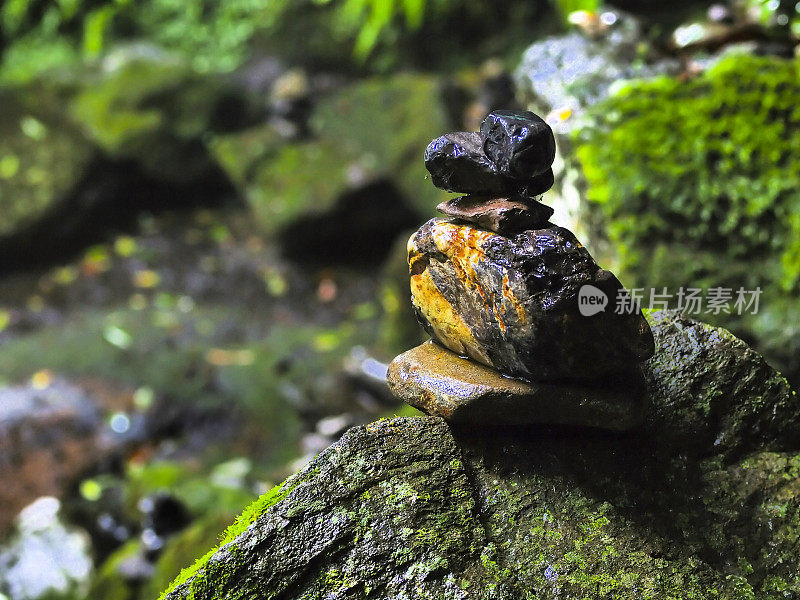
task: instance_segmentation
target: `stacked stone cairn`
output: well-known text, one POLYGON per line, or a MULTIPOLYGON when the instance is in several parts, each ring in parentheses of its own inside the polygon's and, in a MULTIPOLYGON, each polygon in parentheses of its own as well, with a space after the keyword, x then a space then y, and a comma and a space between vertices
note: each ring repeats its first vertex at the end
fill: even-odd
POLYGON ((395 396, 425 412, 454 422, 503 425, 541 424, 590 426, 620 431, 635 427, 641 422, 645 387, 639 364, 654 355, 653 335, 639 308, 619 311, 617 306, 635 306, 614 274, 600 268, 571 231, 548 222, 554 211, 539 199, 553 184, 552 166, 556 149, 553 132, 546 122, 532 112, 497 110, 488 115, 477 132, 453 132, 433 140, 425 151, 425 163, 436 186, 465 195, 445 201, 436 208, 447 217, 431 219, 410 237, 408 251, 412 301, 418 320, 433 339, 396 357, 389 367, 388 382, 395 396), (592 296, 598 304, 591 311, 579 304, 592 296))

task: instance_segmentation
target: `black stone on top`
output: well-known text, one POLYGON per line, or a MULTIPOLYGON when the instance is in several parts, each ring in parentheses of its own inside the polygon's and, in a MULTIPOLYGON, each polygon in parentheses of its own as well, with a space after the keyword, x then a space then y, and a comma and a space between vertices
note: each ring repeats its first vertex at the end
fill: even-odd
POLYGON ((482 150, 483 141, 477 132, 454 132, 442 136, 430 142, 425 152, 425 165, 431 174, 434 185, 445 190, 463 193, 480 193, 484 189, 486 194, 503 193, 503 182, 499 175, 495 166, 482 150))
POLYGON ((553 185, 553 175, 551 167, 555 154, 555 140, 551 129, 543 120, 533 113, 526 111, 503 111, 491 112, 484 121, 479 132, 456 132, 447 134, 432 141, 425 151, 425 164, 431 174, 434 185, 452 192, 490 196, 512 196, 529 198, 542 194, 553 185))
POLYGON ((514 178, 524 179, 544 173, 551 167, 555 157, 556 148, 554 135, 549 125, 537 115, 529 111, 496 110, 489 114, 482 123, 480 129, 484 152, 502 173, 514 178))

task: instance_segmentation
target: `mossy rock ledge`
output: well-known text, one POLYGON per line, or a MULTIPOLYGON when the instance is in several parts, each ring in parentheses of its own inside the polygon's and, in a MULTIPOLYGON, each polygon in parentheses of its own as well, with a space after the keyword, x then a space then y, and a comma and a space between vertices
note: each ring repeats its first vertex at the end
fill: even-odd
POLYGON ((225 533, 221 544, 182 573, 162 599, 470 598, 487 599, 688 598, 767 599, 800 598, 800 402, 785 380, 758 355, 730 333, 666 311, 649 316, 656 340, 656 355, 644 365, 650 395, 643 428, 624 434, 566 427, 493 430, 453 427, 438 417, 396 418, 353 429, 286 482, 260 499, 225 533))

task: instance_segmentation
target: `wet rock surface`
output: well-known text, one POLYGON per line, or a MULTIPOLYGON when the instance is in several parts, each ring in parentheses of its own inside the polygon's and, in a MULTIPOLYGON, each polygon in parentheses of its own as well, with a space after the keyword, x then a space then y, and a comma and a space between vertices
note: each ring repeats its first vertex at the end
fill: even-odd
POLYGON ((441 419, 400 419, 353 428, 337 443, 320 454, 310 465, 259 501, 261 505, 253 508, 258 524, 252 527, 242 520, 240 531, 229 531, 226 542, 201 569, 170 591, 165 598, 222 598, 229 594, 298 597, 336 593, 346 598, 383 597, 419 597, 462 598, 456 575, 478 565, 479 549, 487 540, 474 513, 475 504, 459 450, 441 419))
POLYGON ((484 425, 524 426, 534 424, 547 424, 595 427, 618 431, 628 430, 641 424, 645 385, 640 371, 636 370, 624 376, 614 376, 592 385, 531 383, 504 377, 497 371, 461 357, 433 342, 429 341, 398 356, 390 365, 387 380, 390 388, 397 397, 428 414, 442 417, 453 423, 480 423, 484 425))
POLYGON ((674 311, 658 311, 649 318, 655 340, 657 351, 644 367, 653 411, 644 428, 653 434, 662 448, 680 452, 692 451, 702 455, 738 456, 757 449, 774 450, 785 448, 800 448, 800 430, 796 416, 800 407, 800 399, 783 376, 769 365, 763 357, 727 330, 694 320, 674 311))
POLYGON ((767 599, 800 593, 796 547, 800 509, 800 444, 796 396, 758 356, 730 334, 665 312, 653 317, 653 326, 664 350, 645 365, 652 373, 644 429, 623 435, 559 427, 541 427, 523 432, 512 429, 495 430, 450 424, 437 417, 394 419, 354 428, 297 474, 255 504, 228 533, 219 549, 209 553, 171 587, 164 597, 218 599, 230 595, 365 598, 517 598, 616 597, 767 599), (757 439, 731 438, 728 447, 687 445, 681 452, 663 442, 694 426, 696 415, 681 408, 684 388, 711 402, 717 388, 737 394, 707 423, 743 421, 759 430, 757 439), (698 346, 686 355, 674 350, 695 334, 698 346), (718 371, 711 350, 719 350, 728 367, 718 371), (740 406, 762 406, 748 417, 740 406), (662 368, 665 358, 682 368, 662 368), (731 384, 731 377, 750 383, 731 384))
POLYGON ((531 200, 496 198, 469 195, 458 197, 441 203, 437 206, 437 210, 446 215, 465 221, 474 223, 483 228, 505 235, 519 232, 528 229, 537 229, 545 226, 553 213, 553 209, 539 202, 531 200))
POLYGON ((542 194, 552 186, 554 181, 552 170, 547 170, 542 174, 522 180, 513 179, 499 172, 497 168, 485 155, 480 148, 482 141, 477 134, 459 132, 445 135, 431 142, 426 151, 425 162, 435 186, 446 190, 466 194, 533 197, 542 194))
POLYGON ((446 190, 465 194, 532 197, 542 194, 553 185, 553 174, 550 168, 555 156, 555 142, 551 128, 535 114, 523 111, 493 111, 482 123, 480 132, 459 132, 449 133, 434 140, 426 148, 424 161, 435 185, 446 190))
POLYGON ((481 136, 475 132, 454 132, 442 136, 430 142, 425 152, 425 165, 431 174, 434 185, 449 191, 457 191, 463 193, 502 193, 505 181, 496 172, 496 167, 483 151, 481 136))
POLYGON ((568 378, 590 378, 625 370, 653 354, 653 338, 640 311, 617 315, 611 308, 588 317, 579 313, 578 292, 585 283, 596 287, 613 303, 619 295, 627 294, 613 274, 599 268, 586 250, 568 230, 554 226, 524 232, 508 237, 441 219, 431 219, 413 235, 409 243, 412 300, 421 323, 432 337, 454 352, 496 369, 506 375, 533 380, 550 380, 568 378))
POLYGON ((502 173, 506 173, 511 177, 522 179, 544 173, 553 163, 556 150, 555 139, 551 128, 537 115, 529 111, 496 110, 489 114, 481 124, 480 133, 483 143, 483 148, 486 154, 502 173))

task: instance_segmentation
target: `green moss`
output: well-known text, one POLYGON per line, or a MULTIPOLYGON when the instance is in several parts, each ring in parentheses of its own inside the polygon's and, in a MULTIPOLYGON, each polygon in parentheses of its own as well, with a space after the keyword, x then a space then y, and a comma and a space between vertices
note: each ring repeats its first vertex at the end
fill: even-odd
MULTIPOLYGON (((198 587, 202 584, 203 574, 210 558, 216 553, 218 549, 230 543, 266 511, 286 498, 286 497, 299 482, 296 477, 292 477, 281 484, 274 487, 251 504, 244 511, 221 535, 219 544, 211 549, 190 566, 182 570, 166 590, 161 594, 160 599, 165 598, 174 589, 188 582, 191 584, 192 588, 198 587)), ((193 597, 190 591, 189 598, 193 597)))
POLYGON ((759 315, 706 314, 702 317, 731 328, 751 338, 757 334, 762 349, 778 361, 778 367, 793 373, 800 372, 797 356, 797 314, 786 314, 781 307, 797 310, 800 287, 800 162, 796 149, 800 143, 800 61, 738 55, 725 59, 695 79, 679 80, 665 77, 630 84, 592 109, 587 126, 578 133, 578 154, 587 182, 591 213, 599 214, 597 237, 610 236, 621 278, 630 287, 667 287, 674 294, 679 287, 763 289, 759 315))
POLYGON ((557 477, 542 478, 528 473, 523 479, 506 478, 483 482, 492 490, 486 493, 487 531, 492 540, 483 550, 481 562, 489 577, 498 584, 511 585, 528 591, 532 598, 554 595, 579 598, 644 598, 653 600, 667 598, 698 599, 721 598, 741 600, 753 597, 753 590, 746 578, 720 577, 718 572, 689 553, 658 550, 660 543, 652 531, 645 539, 641 525, 627 520, 614 505, 591 498, 580 489, 557 477))
POLYGON ((233 540, 268 509, 282 501, 294 488, 297 484, 296 478, 291 478, 284 483, 274 487, 246 508, 233 524, 226 529, 222 536, 221 545, 225 545, 233 540))
POLYGON ((781 280, 786 289, 796 289, 800 278, 800 199, 796 193, 800 180, 798 158, 794 149, 800 141, 800 86, 798 82, 799 62, 762 57, 735 56, 724 60, 704 74, 688 82, 665 78, 631 84, 594 109, 595 125, 584 130, 578 153, 589 183, 589 199, 599 204, 611 220, 611 236, 631 249, 648 247, 656 240, 719 250, 729 249, 733 257, 750 257, 754 251, 763 254, 780 253, 784 266, 781 280))
POLYGON ((264 231, 273 232, 304 216, 323 213, 331 209, 342 194, 363 184, 388 179, 403 192, 409 203, 427 215, 446 195, 428 182, 421 154, 428 142, 449 127, 435 79, 421 75, 400 75, 390 78, 367 79, 321 99, 311 121, 312 137, 301 142, 287 143, 269 126, 262 126, 242 132, 218 137, 209 144, 219 163, 237 185, 251 206, 264 231))
POLYGON ((39 86, 33 86, 27 90, 0 89, 0 104, 3 108, 0 118, 0 213, 4 217, 0 221, 0 237, 15 232, 45 215, 67 197, 84 175, 93 154, 92 148, 60 110, 58 96, 52 91, 39 86))
POLYGON ((284 596, 320 600, 338 595, 363 598, 410 597, 462 598, 462 590, 478 590, 481 598, 501 600, 558 597, 571 598, 776 600, 798 592, 795 551, 800 537, 798 472, 800 457, 791 453, 757 452, 730 464, 719 457, 693 463, 690 475, 670 464, 661 464, 656 472, 643 449, 630 440, 509 440, 502 450, 482 437, 477 447, 448 448, 449 434, 443 423, 430 418, 385 420, 352 430, 341 443, 317 457, 314 467, 299 474, 290 497, 274 514, 265 508, 287 491, 279 487, 230 532, 237 537, 188 572, 192 584, 175 597, 204 599, 284 596), (261 513, 261 521, 243 535, 249 520, 261 513), (655 479, 637 479, 641 470, 656 473, 655 479), (592 460, 607 451, 613 458, 592 460))
POLYGON ((136 160, 148 172, 169 181, 188 182, 211 168, 211 161, 204 147, 198 142, 217 128, 221 107, 236 112, 236 118, 246 120, 250 110, 246 95, 214 79, 200 77, 181 62, 160 57, 147 59, 134 54, 118 57, 116 69, 100 71, 89 71, 76 80, 77 91, 69 104, 70 113, 94 142, 111 156, 136 160))

